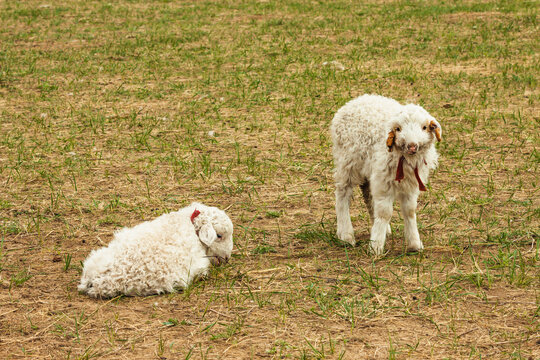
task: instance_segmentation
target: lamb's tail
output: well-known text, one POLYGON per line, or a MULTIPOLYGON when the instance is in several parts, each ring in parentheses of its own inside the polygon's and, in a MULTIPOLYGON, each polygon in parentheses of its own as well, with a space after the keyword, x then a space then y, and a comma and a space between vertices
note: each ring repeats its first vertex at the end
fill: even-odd
POLYGON ((93 296, 96 294, 100 284, 100 275, 107 271, 110 267, 113 261, 113 257, 109 254, 109 250, 106 248, 100 248, 91 252, 83 264, 83 270, 78 290, 83 293, 93 296))
POLYGON ((87 294, 93 286, 92 282, 87 278, 83 276, 81 279, 81 283, 80 283, 77 288, 79 292, 87 294))

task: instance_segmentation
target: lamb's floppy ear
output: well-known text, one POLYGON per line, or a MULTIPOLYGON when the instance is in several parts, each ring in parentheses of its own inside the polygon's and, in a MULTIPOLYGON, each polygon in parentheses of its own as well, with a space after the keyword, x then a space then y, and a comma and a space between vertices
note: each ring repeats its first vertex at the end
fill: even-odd
POLYGON ((432 120, 429 124, 429 128, 430 132, 434 132, 435 136, 436 137, 438 142, 440 142, 442 138, 442 130, 440 125, 436 120, 432 120))
POLYGON ((388 134, 388 136, 386 142, 386 146, 388 147, 388 151, 391 152, 395 141, 395 134, 394 130, 391 130, 388 134))
POLYGON ((206 245, 206 246, 210 247, 217 238, 217 236, 216 232, 211 224, 206 223, 201 226, 198 233, 200 241, 206 245))

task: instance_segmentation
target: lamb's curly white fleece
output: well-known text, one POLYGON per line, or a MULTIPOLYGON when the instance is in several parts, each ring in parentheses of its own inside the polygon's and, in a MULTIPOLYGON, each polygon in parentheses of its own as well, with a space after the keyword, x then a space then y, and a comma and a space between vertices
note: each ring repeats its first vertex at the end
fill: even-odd
POLYGON ((404 224, 404 230, 409 250, 417 251, 423 248, 417 228, 415 211, 420 188, 428 181, 429 171, 437 167, 438 155, 434 145, 435 139, 440 140, 441 132, 440 124, 421 106, 411 104, 402 105, 395 100, 376 95, 363 95, 349 102, 337 111, 332 122, 331 129, 335 170, 337 229, 337 238, 354 245, 355 239, 349 212, 349 200, 353 192, 353 186, 360 185, 373 222, 370 245, 371 250, 377 255, 383 252, 386 234, 390 232, 389 222, 393 211, 393 202, 396 197, 400 201, 404 224), (403 156, 403 172, 404 178, 400 181, 396 180, 398 164, 403 156), (414 172, 416 167, 421 181, 417 181, 414 172))
POLYGON ((222 210, 197 203, 192 204, 178 211, 162 215, 154 220, 145 222, 130 228, 124 228, 116 232, 113 239, 108 246, 92 251, 84 262, 81 282, 77 289, 91 296, 106 298, 122 294, 129 295, 147 295, 173 291, 177 288, 185 288, 197 277, 206 274, 211 263, 219 264, 222 260, 227 261, 231 254, 233 243, 232 239, 233 225, 230 219, 222 210), (192 223, 191 217, 195 210, 201 211, 192 223))

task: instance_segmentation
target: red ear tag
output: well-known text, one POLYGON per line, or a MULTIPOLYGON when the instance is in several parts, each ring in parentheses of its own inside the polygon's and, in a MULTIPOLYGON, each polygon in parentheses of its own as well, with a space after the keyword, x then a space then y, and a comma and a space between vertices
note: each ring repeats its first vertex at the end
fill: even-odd
POLYGON ((196 209, 195 209, 190 218, 192 223, 193 223, 195 218, 200 214, 200 211, 196 209))

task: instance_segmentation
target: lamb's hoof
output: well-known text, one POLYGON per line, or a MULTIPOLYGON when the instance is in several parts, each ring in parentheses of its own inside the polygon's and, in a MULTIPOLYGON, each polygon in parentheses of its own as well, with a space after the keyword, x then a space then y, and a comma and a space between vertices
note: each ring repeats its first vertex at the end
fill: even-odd
POLYGON ((350 233, 341 234, 338 232, 337 236, 339 240, 340 240, 349 244, 352 246, 355 246, 356 242, 354 235, 354 232, 350 233))
POLYGON ((383 255, 384 251, 384 242, 382 242, 370 241, 370 246, 369 244, 370 252, 376 256, 380 256, 383 255))
POLYGON ((420 244, 412 244, 408 245, 407 250, 408 253, 415 253, 422 252, 424 248, 422 243, 418 243, 420 244))
POLYGON ((390 224, 388 224, 387 227, 386 234, 387 236, 391 235, 392 232, 390 224))

